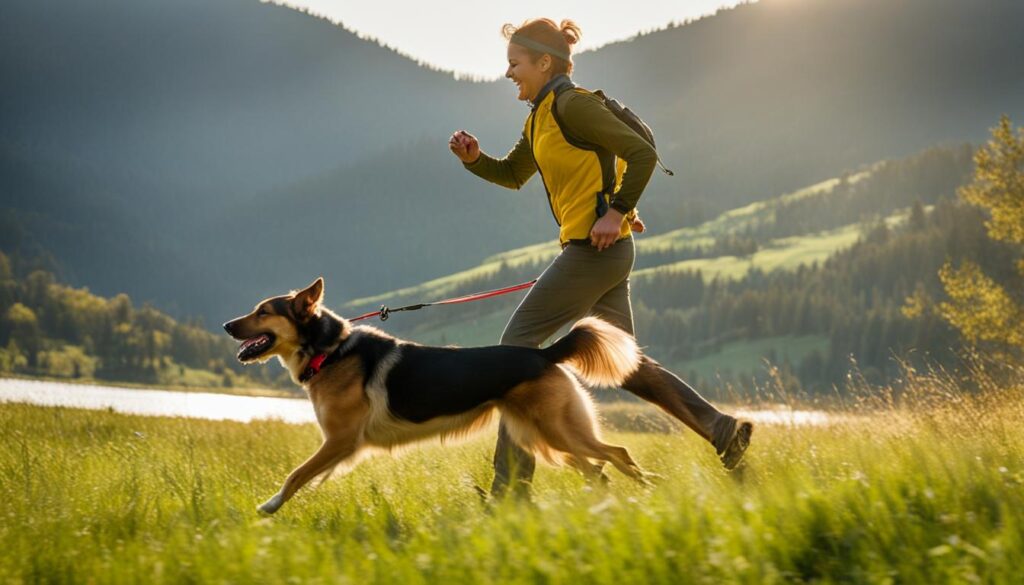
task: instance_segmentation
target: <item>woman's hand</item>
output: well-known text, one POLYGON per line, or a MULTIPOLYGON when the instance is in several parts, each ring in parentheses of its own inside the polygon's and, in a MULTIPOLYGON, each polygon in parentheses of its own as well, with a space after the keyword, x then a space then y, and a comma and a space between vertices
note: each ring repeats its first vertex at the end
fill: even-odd
POLYGON ((611 246, 618 239, 622 225, 624 215, 615 209, 609 208, 607 212, 595 223, 590 232, 591 244, 600 251, 611 246))
POLYGON ((642 233, 645 231, 646 227, 643 221, 638 214, 635 213, 630 221, 631 231, 637 233, 642 233))
POLYGON ((457 130, 451 137, 449 143, 449 147, 453 154, 457 157, 464 163, 470 164, 476 161, 480 155, 480 150, 478 140, 473 136, 463 130, 457 130))

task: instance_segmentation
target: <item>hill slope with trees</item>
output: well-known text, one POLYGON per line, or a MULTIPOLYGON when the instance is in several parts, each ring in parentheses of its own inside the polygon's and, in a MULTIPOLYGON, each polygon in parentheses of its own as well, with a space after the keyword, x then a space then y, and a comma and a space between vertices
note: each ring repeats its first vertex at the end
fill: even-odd
POLYGON ((119 382, 215 388, 291 387, 284 372, 260 368, 244 369, 234 358, 236 344, 225 336, 212 334, 198 321, 180 323, 149 305, 136 307, 126 293, 105 299, 87 290, 59 284, 53 274, 37 267, 26 273, 21 270, 38 262, 12 258, 0 252, 0 375, 40 376, 78 381, 119 382))
MULTIPOLYGON (((1000 282, 1013 276, 1005 271, 1013 250, 985 236, 984 214, 956 200, 957 189, 969 181, 973 166, 971 147, 936 147, 903 159, 884 161, 804 189, 733 210, 697 227, 640 237, 632 287, 638 335, 650 354, 672 366, 713 396, 765 382, 765 358, 779 368, 792 387, 820 393, 843 384, 852 368, 874 384, 890 381, 900 374, 898 357, 918 366, 957 367, 962 341, 956 331, 934 313, 913 320, 902 311, 907 298, 925 293, 935 296, 943 292, 938 272, 947 260, 972 259, 986 268, 1001 266, 1000 282)), ((341 307, 342 314, 355 315, 386 303, 391 307, 504 286, 534 278, 558 249, 553 242, 543 251, 533 247, 508 252, 479 267, 414 288, 369 297, 341 307)), ((426 343, 494 344, 521 295, 511 298, 398 314, 384 327, 426 343)))

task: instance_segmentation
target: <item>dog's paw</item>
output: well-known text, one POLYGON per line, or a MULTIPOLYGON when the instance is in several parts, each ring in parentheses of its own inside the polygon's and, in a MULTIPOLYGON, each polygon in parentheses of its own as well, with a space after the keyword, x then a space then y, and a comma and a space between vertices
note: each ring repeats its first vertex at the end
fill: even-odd
POLYGON ((653 487, 657 483, 664 479, 664 476, 657 473, 652 472, 648 471, 642 471, 643 483, 649 487, 653 487))
POLYGON ((478 485, 474 484, 472 487, 474 491, 477 495, 483 504, 488 504, 490 500, 490 496, 489 492, 482 487, 478 485))
POLYGON ((275 494, 274 496, 259 506, 257 510, 260 514, 267 515, 272 515, 284 504, 280 494, 275 494))

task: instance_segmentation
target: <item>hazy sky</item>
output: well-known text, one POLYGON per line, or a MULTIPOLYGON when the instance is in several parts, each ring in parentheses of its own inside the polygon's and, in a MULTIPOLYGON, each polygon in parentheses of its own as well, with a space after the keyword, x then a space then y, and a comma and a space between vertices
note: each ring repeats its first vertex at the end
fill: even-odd
POLYGON ((504 73, 506 41, 500 35, 501 26, 507 22, 518 24, 529 18, 548 17, 557 22, 564 18, 573 18, 582 29, 582 38, 576 50, 595 48, 613 41, 630 37, 641 31, 663 28, 670 23, 713 13, 718 7, 736 5, 736 0, 632 0, 628 2, 601 0, 573 0, 563 1, 517 0, 513 2, 490 2, 478 0, 446 0, 433 2, 421 0, 280 0, 285 4, 304 7, 315 13, 323 15, 366 37, 371 37, 427 63, 465 74, 494 78, 504 73))

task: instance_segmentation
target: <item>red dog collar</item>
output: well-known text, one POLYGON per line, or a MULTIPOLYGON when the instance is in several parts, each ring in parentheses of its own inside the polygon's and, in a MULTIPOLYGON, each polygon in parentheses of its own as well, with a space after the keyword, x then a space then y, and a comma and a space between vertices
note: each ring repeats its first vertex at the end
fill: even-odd
POLYGON ((318 373, 327 357, 327 354, 322 353, 313 357, 299 378, 299 382, 305 382, 309 380, 318 373))

